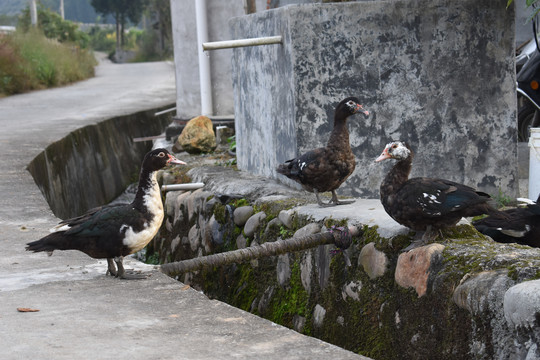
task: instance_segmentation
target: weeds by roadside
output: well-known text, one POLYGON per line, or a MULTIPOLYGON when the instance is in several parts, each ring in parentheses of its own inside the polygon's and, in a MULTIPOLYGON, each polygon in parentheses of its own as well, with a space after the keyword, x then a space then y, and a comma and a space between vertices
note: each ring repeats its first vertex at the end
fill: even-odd
POLYGON ((40 30, 32 29, 25 33, 18 31, 13 34, 0 36, 0 97, 34 90, 63 85, 88 78, 94 76, 94 67, 97 63, 91 51, 83 49, 69 43, 61 43, 56 40, 46 38, 40 30))

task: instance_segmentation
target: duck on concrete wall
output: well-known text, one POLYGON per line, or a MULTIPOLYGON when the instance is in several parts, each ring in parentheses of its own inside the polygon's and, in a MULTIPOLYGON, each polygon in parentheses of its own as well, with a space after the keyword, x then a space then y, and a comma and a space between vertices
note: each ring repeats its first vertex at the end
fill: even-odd
POLYGON ((382 153, 375 161, 379 162, 388 159, 394 159, 398 161, 388 173, 380 185, 380 192, 381 202, 386 212, 399 223, 411 229, 418 231, 424 231, 422 241, 416 243, 411 246, 416 247, 426 241, 436 238, 440 229, 456 225, 462 217, 475 216, 485 214, 496 214, 501 213, 489 204, 490 196, 471 187, 452 181, 434 178, 420 177, 409 179, 414 154, 409 145, 401 141, 393 141, 386 145, 382 153))
POLYGON ((160 190, 156 178, 157 171, 170 164, 186 164, 172 155, 165 149, 160 148, 149 152, 145 155, 141 168, 138 187, 135 198, 130 204, 114 205, 95 208, 80 216, 60 222, 58 226, 52 229, 52 233, 39 240, 27 244, 26 250, 37 252, 48 251, 50 256, 54 250, 79 250, 94 258, 106 258, 108 263, 108 274, 124 279, 141 277, 126 274, 123 264, 123 257, 141 250, 154 238, 160 228, 164 215, 160 190))
POLYGON ((318 204, 322 207, 340 205, 348 202, 339 201, 335 191, 353 172, 356 166, 355 157, 351 149, 349 139, 349 132, 347 126, 347 119, 352 115, 361 112, 368 116, 369 112, 365 110, 356 97, 348 97, 340 102, 335 109, 334 120, 334 126, 326 146, 309 151, 298 157, 287 161, 277 167, 277 172, 301 184, 304 189, 315 194, 318 204), (323 203, 319 196, 320 193, 329 191, 333 194, 329 203, 323 203))

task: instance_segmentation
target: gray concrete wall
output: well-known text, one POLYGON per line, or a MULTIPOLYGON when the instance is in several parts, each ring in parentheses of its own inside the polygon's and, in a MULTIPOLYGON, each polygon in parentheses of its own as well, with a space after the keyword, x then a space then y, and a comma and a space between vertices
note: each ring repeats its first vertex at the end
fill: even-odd
POLYGON ((28 168, 54 214, 61 219, 77 216, 94 207, 108 203, 120 195, 130 183, 137 181, 142 160, 146 152, 151 149, 152 141, 133 143, 133 138, 147 136, 161 133, 170 122, 170 118, 166 116, 155 117, 154 112, 171 107, 169 106, 117 117, 75 130, 62 139, 53 143, 31 161, 28 168))
POLYGON ((531 8, 528 8, 525 0, 517 0, 515 5, 516 21, 516 47, 532 38, 533 31, 532 30, 532 23, 528 20, 532 12, 531 8))
MULTIPOLYGON (((197 33, 196 28, 195 0, 183 1, 177 1, 171 0, 171 11, 173 28, 174 54, 176 70, 177 100, 177 117, 188 119, 201 114, 201 102, 199 76, 198 53, 197 33)), ((213 104, 214 115, 229 115, 234 113, 232 90, 231 63, 232 50, 227 49, 207 53, 210 58, 213 104)), ((244 1, 233 1, 207 0, 208 35, 210 41, 230 40, 227 22, 230 17, 244 15, 244 1)))
MULTIPOLYGON (((176 73, 177 95, 177 117, 182 118, 190 118, 201 114, 201 102, 200 91, 195 12, 195 0, 185 0, 179 1, 171 0, 171 7, 176 73)), ((231 48, 207 52, 211 63, 211 72, 213 105, 214 115, 234 115, 234 105, 232 89, 231 64, 232 52, 231 48)), ((232 17, 245 15, 244 0, 225 1, 219 0, 207 0, 208 33, 210 41, 218 41, 236 39, 229 32, 228 21, 232 17)), ((281 0, 272 2, 271 6, 283 6, 295 3, 312 2, 308 0, 281 0)), ((266 0, 255 0, 256 12, 264 12, 268 5, 266 0)))
POLYGON ((517 153, 514 57, 514 8, 505 9, 506 3, 486 0, 424 1, 370 1, 346 3, 293 5, 266 12, 232 19, 230 25, 233 38, 280 35, 285 37, 283 45, 234 49, 233 54, 233 82, 235 101, 238 167, 253 173, 276 177, 274 168, 277 164, 315 147, 325 145, 329 135, 334 106, 343 98, 353 95, 358 96, 371 113, 368 119, 357 116, 350 121, 351 145, 357 157, 357 169, 337 193, 362 197, 378 197, 379 184, 390 166, 372 163, 390 139, 408 140, 417 152, 412 175, 440 177, 476 186, 494 195, 500 189, 511 197, 517 193, 517 153))

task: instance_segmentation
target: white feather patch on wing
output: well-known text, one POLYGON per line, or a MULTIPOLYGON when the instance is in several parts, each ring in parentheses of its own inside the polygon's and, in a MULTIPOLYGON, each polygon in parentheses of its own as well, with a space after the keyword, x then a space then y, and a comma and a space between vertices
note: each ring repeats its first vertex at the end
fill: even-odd
POLYGON ((500 231, 501 233, 515 238, 519 238, 524 237, 527 232, 526 230, 524 231, 512 230, 500 229, 500 231))
POLYGON ((532 205, 536 204, 536 202, 530 199, 526 198, 517 198, 516 200, 523 203, 532 205))
POLYGON ((66 224, 60 224, 50 229, 49 230, 50 234, 51 233, 62 231, 66 231, 70 229, 72 227, 66 224))

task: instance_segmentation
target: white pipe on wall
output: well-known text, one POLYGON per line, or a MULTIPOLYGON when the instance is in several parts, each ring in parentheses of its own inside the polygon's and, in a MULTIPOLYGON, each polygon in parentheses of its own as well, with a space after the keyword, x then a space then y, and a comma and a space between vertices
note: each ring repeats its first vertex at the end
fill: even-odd
MULTIPOLYGON (((198 46, 199 73, 200 79, 201 109, 201 114, 206 116, 213 115, 213 107, 212 92, 210 68, 210 58, 204 51, 201 46, 198 46)), ((198 44, 206 43, 208 40, 207 9, 206 0, 195 0, 196 19, 197 39, 198 44)))
POLYGON ((222 41, 203 43, 202 46, 204 51, 210 50, 214 50, 232 48, 263 45, 280 44, 282 43, 282 36, 271 36, 269 37, 264 37, 245 39, 234 40, 222 41))

